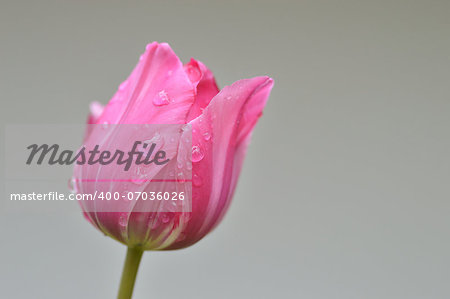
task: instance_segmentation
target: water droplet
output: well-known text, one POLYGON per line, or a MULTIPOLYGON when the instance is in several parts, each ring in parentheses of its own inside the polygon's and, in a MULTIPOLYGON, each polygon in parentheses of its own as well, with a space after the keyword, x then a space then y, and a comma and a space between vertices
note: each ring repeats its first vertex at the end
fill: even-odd
POLYGON ((122 227, 126 227, 128 223, 128 220, 126 214, 124 214, 120 216, 119 219, 119 225, 122 227))
POLYGON ((192 170, 192 162, 191 164, 188 160, 186 163, 186 169, 188 170, 192 170))
POLYGON ((136 177, 135 175, 132 179, 132 182, 138 185, 139 185, 143 184, 146 180, 146 175, 141 168, 142 167, 137 167, 136 170, 136 177))
POLYGON ((106 120, 102 125, 103 130, 104 129, 107 129, 109 124, 108 123, 106 120))
POLYGON ((142 142, 148 145, 151 145, 152 143, 159 144, 157 143, 161 140, 161 136, 159 132, 156 132, 152 138, 147 140, 145 140, 142 142))
POLYGON ((204 155, 200 147, 196 145, 192 147, 192 162, 198 162, 202 160, 204 156, 204 155))
POLYGON ((153 100, 153 104, 156 106, 161 106, 169 104, 170 100, 169 96, 168 95, 165 90, 161 90, 158 94, 153 100))
POLYGON ((231 96, 227 96, 226 98, 227 100, 231 100, 233 98, 231 96))
POLYGON ((184 168, 183 167, 183 162, 181 161, 177 161, 177 167, 180 169, 184 168))
POLYGON ((177 181, 180 183, 184 183, 186 181, 184 176, 183 172, 179 172, 177 176, 177 181))
POLYGON ((141 144, 137 146, 137 151, 142 152, 144 157, 148 154, 152 147, 152 144, 155 144, 154 151, 155 152, 156 152, 161 149, 164 145, 164 140, 162 136, 161 136, 159 132, 156 132, 151 139, 143 140, 141 144))
POLYGON ((134 183, 137 185, 142 185, 144 183, 144 179, 137 178, 133 178, 132 181, 134 183))
POLYGON ((160 220, 159 222, 157 218, 155 221, 154 219, 151 223, 151 229, 155 229, 159 227, 160 225, 160 220))
POLYGON ((169 217, 168 213, 163 213, 161 216, 161 222, 164 223, 168 223, 170 221, 170 217, 169 217))
POLYGON ((211 136, 209 132, 204 132, 206 133, 203 133, 204 140, 208 141, 209 139, 210 141, 211 136))
POLYGON ((190 125, 184 125, 184 127, 183 125, 181 129, 182 131, 183 132, 189 131, 190 127, 190 125))
POLYGON ((185 69, 191 82, 198 82, 201 78, 202 74, 199 68, 193 65, 189 65, 191 64, 185 66, 185 69))
POLYGON ((193 179, 192 181, 194 186, 199 187, 203 184, 203 180, 199 175, 195 174, 193 175, 193 179))
POLYGON ((144 145, 144 143, 142 143, 138 145, 137 146, 136 148, 137 152, 140 152, 144 154, 146 153, 146 149, 144 145))

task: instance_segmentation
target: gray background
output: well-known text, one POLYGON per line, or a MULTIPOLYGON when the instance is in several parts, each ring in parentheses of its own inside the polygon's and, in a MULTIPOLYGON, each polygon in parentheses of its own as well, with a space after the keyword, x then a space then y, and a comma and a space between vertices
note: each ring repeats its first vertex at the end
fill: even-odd
MULTIPOLYGON (((450 1, 291 1, 277 1, 133 2, 71 1, 0 1, 0 51, 1 123, 84 123, 90 101, 106 102, 129 73, 149 41, 169 42, 181 59, 198 58, 212 68, 221 87, 241 78, 267 74, 275 78, 275 86, 263 117, 257 126, 231 210, 219 228, 195 246, 176 252, 147 252, 144 256, 135 290, 135 298, 409 298, 450 298, 449 182, 450 176, 450 83, 450 1)), ((0 213, 0 298, 115 298, 126 247, 100 235, 75 209, 72 213, 0 213)))

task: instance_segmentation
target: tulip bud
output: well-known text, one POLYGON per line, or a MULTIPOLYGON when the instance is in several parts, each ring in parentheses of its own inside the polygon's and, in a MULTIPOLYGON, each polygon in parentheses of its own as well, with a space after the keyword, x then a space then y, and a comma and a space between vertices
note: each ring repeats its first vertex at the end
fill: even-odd
MULTIPOLYGON (((261 115, 274 81, 268 77, 257 77, 238 81, 219 90, 212 73, 204 64, 193 59, 184 66, 168 45, 155 43, 150 44, 129 77, 121 85, 108 104, 104 107, 97 103, 92 103, 88 124, 102 126, 126 124, 155 124, 188 125, 190 130, 181 134, 176 140, 180 143, 184 135, 189 133, 190 147, 186 153, 179 145, 169 150, 167 159, 189 153, 191 161, 191 194, 190 211, 179 210, 171 212, 158 210, 132 209, 124 211, 106 211, 104 205, 109 204, 98 200, 94 204, 81 202, 85 216, 94 226, 107 235, 132 248, 143 250, 167 250, 185 248, 199 241, 217 225, 223 217, 229 205, 236 186, 253 128, 261 115)), ((76 165, 74 172, 78 192, 93 194, 100 187, 100 182, 95 181, 92 165, 76 165)), ((120 144, 123 140, 113 134, 109 135, 87 128, 84 144, 99 144, 107 141, 112 145, 120 144)), ((112 192, 123 192, 125 183, 128 192, 138 190, 148 190, 149 181, 133 184, 131 173, 128 181, 115 180, 108 183, 108 190, 112 192)), ((162 171, 170 162, 166 164, 148 166, 162 171)), ((105 166, 98 166, 97 173, 106 173, 105 166)), ((172 202, 162 201, 160 205, 168 205, 172 202)), ((114 170, 107 170, 111 175, 114 170)))

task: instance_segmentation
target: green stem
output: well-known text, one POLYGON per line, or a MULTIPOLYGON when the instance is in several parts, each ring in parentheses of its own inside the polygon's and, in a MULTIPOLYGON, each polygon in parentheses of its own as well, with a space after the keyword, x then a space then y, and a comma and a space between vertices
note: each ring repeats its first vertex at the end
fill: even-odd
POLYGON ((123 270, 122 275, 118 296, 117 299, 130 299, 132 296, 134 285, 140 262, 143 252, 142 250, 134 248, 128 248, 123 270))

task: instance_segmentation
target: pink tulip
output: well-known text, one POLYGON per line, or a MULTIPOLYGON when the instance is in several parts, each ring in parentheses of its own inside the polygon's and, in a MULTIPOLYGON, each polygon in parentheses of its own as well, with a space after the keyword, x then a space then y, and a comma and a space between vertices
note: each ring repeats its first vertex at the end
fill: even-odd
MULTIPOLYGON (((190 124, 192 128, 192 212, 181 212, 167 213, 131 211, 123 219, 123 213, 95 211, 87 211, 83 205, 86 218, 100 231, 132 248, 143 250, 167 250, 184 248, 197 242, 212 230, 221 220, 230 204, 254 126, 261 115, 274 81, 268 77, 257 77, 238 81, 219 91, 212 73, 204 64, 193 59, 184 66, 167 43, 154 43, 147 45, 145 52, 127 80, 122 83, 116 93, 105 107, 98 103, 91 104, 91 112, 88 119, 88 124, 190 124)), ((74 175, 78 183, 77 189, 85 193, 92 193, 95 185, 82 181, 86 178, 81 167, 76 167, 74 175)), ((113 191, 120 189, 122 182, 115 182, 112 187, 113 191)), ((94 138, 87 131, 85 141, 94 138)))

